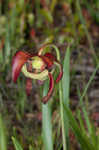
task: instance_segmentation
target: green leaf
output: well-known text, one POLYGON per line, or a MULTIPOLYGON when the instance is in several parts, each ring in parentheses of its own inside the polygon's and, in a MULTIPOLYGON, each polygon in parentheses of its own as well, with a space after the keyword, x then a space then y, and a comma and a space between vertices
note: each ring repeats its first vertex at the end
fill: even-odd
POLYGON ((41 8, 40 13, 44 18, 45 16, 46 22, 47 20, 50 24, 51 23, 53 22, 53 18, 50 12, 50 11, 43 9, 42 10, 41 8))
POLYGON ((53 12, 54 10, 56 5, 57 5, 58 0, 52 0, 51 2, 50 9, 53 14, 53 12))
POLYGON ((95 148, 89 139, 89 137, 88 137, 86 132, 86 136, 84 132, 84 135, 83 133, 79 126, 77 122, 73 116, 71 110, 66 106, 64 106, 65 110, 66 115, 67 114, 70 124, 71 127, 77 139, 80 144, 80 145, 83 150, 94 150, 95 148))
MULTIPOLYGON (((63 93, 63 104, 67 106, 69 106, 69 94, 70 86, 69 88, 70 84, 70 65, 69 67, 70 63, 70 48, 68 47, 66 51, 65 58, 64 57, 63 71, 62 85, 63 93)), ((66 113, 64 113, 64 117, 65 131, 66 136, 68 137, 69 124, 68 119, 66 113)))
POLYGON ((23 149, 20 144, 15 137, 12 137, 12 140, 16 150, 23 150, 23 149))
POLYGON ((0 115, 0 150, 7 150, 7 145, 6 132, 5 128, 1 114, 0 115))
POLYGON ((9 26, 7 24, 6 26, 6 31, 5 44, 5 49, 4 54, 5 58, 4 58, 6 63, 9 63, 10 59, 11 49, 10 36, 9 26))
POLYGON ((33 150, 33 148, 30 144, 29 146, 29 150, 33 150))
MULTIPOLYGON (((90 117, 89 119, 88 112, 85 110, 87 110, 83 102, 83 98, 84 98, 90 85, 92 82, 99 67, 99 66, 98 64, 95 70, 94 70, 86 86, 85 87, 83 92, 81 96, 80 92, 78 88, 78 94, 80 98, 80 105, 83 112, 84 118, 85 119, 88 130, 89 136, 90 134, 90 139, 95 146, 96 144, 96 139, 95 130, 92 129, 94 129, 91 122, 90 121, 90 117)), ((78 118, 81 120, 79 120, 81 124, 80 124, 82 128, 81 118, 78 118)), ((83 134, 84 132, 84 126, 83 128, 83 134)))
POLYGON ((64 57, 63 71, 62 85, 63 91, 63 98, 64 104, 68 106, 69 104, 69 92, 70 86, 69 88, 70 84, 70 65, 69 67, 70 63, 70 48, 68 47, 66 51, 65 58, 64 57))
POLYGON ((0 54, 0 64, 4 63, 3 62, 3 54, 1 49, 0 54))

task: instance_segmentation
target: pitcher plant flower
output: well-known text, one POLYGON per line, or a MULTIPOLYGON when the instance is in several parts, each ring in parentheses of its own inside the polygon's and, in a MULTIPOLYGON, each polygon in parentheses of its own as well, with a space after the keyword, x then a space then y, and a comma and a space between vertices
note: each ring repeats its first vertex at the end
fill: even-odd
POLYGON ((12 79, 15 83, 16 82, 19 76, 20 72, 22 72, 25 76, 27 78, 26 83, 26 91, 28 95, 30 94, 32 87, 32 80, 35 79, 40 81, 41 83, 49 78, 49 89, 47 95, 43 97, 42 101, 43 103, 47 103, 52 94, 54 86, 54 82, 53 75, 55 71, 56 65, 59 69, 59 73, 56 79, 56 83, 57 83, 61 80, 63 73, 62 65, 60 63, 54 55, 50 52, 44 52, 46 46, 44 46, 40 48, 38 53, 32 53, 34 54, 21 50, 17 51, 15 55, 13 56, 12 63, 12 79))

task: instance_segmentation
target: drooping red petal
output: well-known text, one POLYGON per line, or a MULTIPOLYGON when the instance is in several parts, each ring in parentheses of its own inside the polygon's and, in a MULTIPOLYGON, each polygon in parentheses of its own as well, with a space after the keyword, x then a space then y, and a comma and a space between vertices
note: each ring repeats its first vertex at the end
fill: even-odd
POLYGON ((51 73, 48 74, 49 80, 49 89, 48 94, 44 97, 43 97, 42 101, 45 105, 47 103, 52 94, 54 86, 54 81, 53 77, 51 73))
POLYGON ((18 77, 22 67, 27 60, 31 57, 32 57, 34 56, 26 52, 21 51, 17 51, 19 52, 16 52, 15 56, 13 56, 12 65, 12 79, 15 83, 18 77))
POLYGON ((26 92, 28 96, 31 94, 32 86, 32 79, 28 78, 26 80, 26 92))
POLYGON ((55 62, 59 65, 59 74, 56 80, 56 83, 58 83, 61 79, 63 75, 63 70, 62 66, 59 62, 55 62))

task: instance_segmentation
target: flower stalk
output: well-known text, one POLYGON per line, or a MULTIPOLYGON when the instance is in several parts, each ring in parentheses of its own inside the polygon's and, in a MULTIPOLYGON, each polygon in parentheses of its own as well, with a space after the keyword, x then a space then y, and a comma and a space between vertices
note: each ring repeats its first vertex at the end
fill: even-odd
MULTIPOLYGON (((65 131, 65 127, 64 122, 65 124, 64 117, 64 113, 63 100, 63 93, 62 86, 62 82, 60 79, 59 86, 59 91, 60 105, 60 110, 61 120, 62 128, 62 132, 63 146, 63 150, 67 150, 66 139, 65 131)), ((46 45, 46 47, 50 47, 55 49, 54 50, 56 51, 57 60, 60 62, 60 54, 59 50, 55 45, 51 44, 50 45, 46 45)), ((60 70, 62 69, 61 68, 59 64, 55 62, 55 64, 59 66, 60 70)), ((61 72, 62 71, 60 71, 60 72, 61 72)), ((56 79, 56 81, 57 81, 57 80, 56 79)))

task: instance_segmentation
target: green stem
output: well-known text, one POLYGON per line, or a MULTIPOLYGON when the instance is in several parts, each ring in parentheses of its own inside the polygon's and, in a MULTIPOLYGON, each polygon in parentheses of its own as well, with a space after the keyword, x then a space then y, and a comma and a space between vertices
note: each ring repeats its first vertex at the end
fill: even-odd
MULTIPOLYGON (((64 122, 65 124, 64 119, 64 111, 63 102, 63 98, 62 85, 62 81, 60 81, 59 86, 59 93, 60 103, 60 107, 61 119, 62 127, 62 131, 63 145, 63 150, 67 150, 66 141, 65 129, 64 122)), ((60 63, 60 54, 59 50, 56 46, 51 44, 50 46, 49 44, 49 46, 54 48, 56 52, 57 56, 57 59, 60 63)))
MULTIPOLYGON (((60 109, 61 119, 62 127, 62 131, 63 145, 63 150, 67 150, 66 141, 65 128, 64 123, 65 125, 64 117, 64 113, 63 100, 63 96, 62 87, 62 83, 60 80, 59 86, 59 90, 60 104, 60 109)), ((52 44, 49 44, 47 45, 43 48, 50 47, 51 47, 55 49, 57 57, 57 59, 60 63, 60 54, 59 50, 56 46, 52 44)))
MULTIPOLYGON (((44 149, 47 150, 53 150, 53 144, 52 135, 52 131, 51 116, 51 112, 50 101, 46 104, 42 104, 42 127, 43 135, 44 149)), ((44 86, 43 92, 43 96, 45 96, 47 94, 48 90, 48 82, 46 82, 44 86)))

